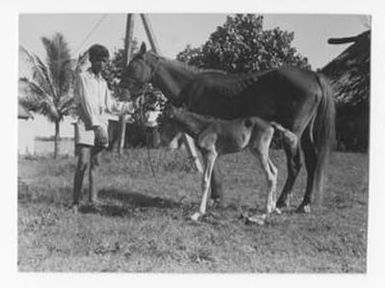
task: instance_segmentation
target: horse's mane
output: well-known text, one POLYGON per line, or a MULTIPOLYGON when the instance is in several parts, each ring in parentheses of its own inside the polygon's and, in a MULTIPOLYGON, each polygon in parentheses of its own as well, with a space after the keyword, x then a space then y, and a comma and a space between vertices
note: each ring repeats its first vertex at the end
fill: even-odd
POLYGON ((148 52, 148 54, 154 57, 158 60, 162 60, 163 61, 180 67, 194 74, 202 74, 209 73, 227 75, 227 72, 224 71, 219 69, 203 68, 197 67, 181 61, 173 59, 169 59, 165 57, 161 56, 157 54, 153 51, 152 50, 148 52))

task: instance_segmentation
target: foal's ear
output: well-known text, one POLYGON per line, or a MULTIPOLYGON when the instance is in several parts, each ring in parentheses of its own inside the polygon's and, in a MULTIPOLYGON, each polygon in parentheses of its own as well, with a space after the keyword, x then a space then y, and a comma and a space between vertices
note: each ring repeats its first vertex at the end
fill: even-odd
POLYGON ((142 42, 140 49, 138 54, 140 55, 144 55, 145 54, 147 49, 146 50, 146 46, 145 42, 142 42))

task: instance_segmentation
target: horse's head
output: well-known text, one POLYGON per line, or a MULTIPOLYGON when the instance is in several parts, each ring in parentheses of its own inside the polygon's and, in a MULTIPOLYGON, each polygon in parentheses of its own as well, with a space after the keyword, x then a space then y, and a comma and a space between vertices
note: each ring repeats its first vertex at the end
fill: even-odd
POLYGON ((123 70, 122 77, 119 85, 122 88, 128 89, 134 97, 142 94, 146 84, 151 82, 153 74, 156 68, 154 65, 156 64, 153 58, 149 56, 150 53, 146 51, 146 46, 143 42, 139 51, 133 58, 130 62, 123 70))

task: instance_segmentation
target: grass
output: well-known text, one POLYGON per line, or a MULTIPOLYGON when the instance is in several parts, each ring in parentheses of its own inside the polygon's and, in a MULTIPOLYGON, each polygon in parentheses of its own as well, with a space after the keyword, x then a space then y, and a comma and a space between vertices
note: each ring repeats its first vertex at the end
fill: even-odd
MULTIPOLYGON (((200 175, 194 171, 183 151, 151 150, 152 165, 157 178, 152 175, 146 149, 129 150, 122 156, 109 153, 103 154, 98 179, 99 196, 105 204, 97 211, 85 206, 79 214, 74 215, 69 208, 72 196, 72 182, 76 159, 68 156, 58 160, 42 157, 19 158, 18 197, 18 271, 141 272, 293 272, 362 273, 366 271, 368 191, 368 156, 363 154, 333 153, 322 209, 313 207, 312 213, 307 215, 289 213, 271 216, 264 225, 246 225, 239 217, 239 208, 263 211, 266 183, 257 163, 248 152, 226 156, 221 160, 223 164, 225 195, 225 208, 217 210, 197 224, 187 218, 197 209, 200 190, 200 175)), ((279 169, 279 191, 285 179, 285 160, 282 151, 273 151, 272 156, 279 169)), ((293 190, 293 206, 298 205, 302 198, 305 181, 304 172, 302 172, 293 190)))

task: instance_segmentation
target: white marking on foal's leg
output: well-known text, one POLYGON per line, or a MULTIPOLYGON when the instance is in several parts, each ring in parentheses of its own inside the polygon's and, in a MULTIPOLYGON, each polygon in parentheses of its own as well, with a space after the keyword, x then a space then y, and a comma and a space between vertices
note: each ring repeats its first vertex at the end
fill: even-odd
POLYGON ((197 221, 200 217, 206 213, 206 210, 211 178, 212 172, 217 156, 217 154, 213 148, 213 151, 208 151, 210 152, 205 153, 206 163, 205 170, 202 179, 202 197, 199 212, 197 212, 191 216, 191 220, 197 221))
POLYGON ((270 159, 268 155, 267 154, 267 159, 269 171, 270 172, 268 178, 269 176, 270 180, 267 180, 272 182, 271 189, 269 192, 270 196, 270 200, 268 212, 269 213, 277 212, 279 214, 276 210, 277 210, 276 206, 277 198, 276 192, 277 182, 277 177, 278 171, 270 159))

